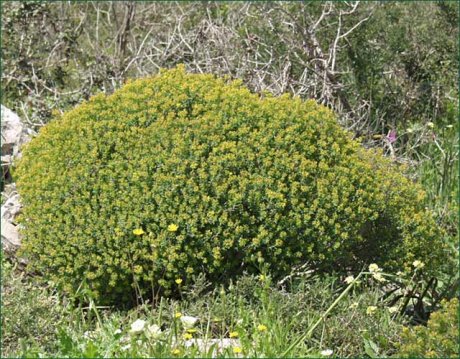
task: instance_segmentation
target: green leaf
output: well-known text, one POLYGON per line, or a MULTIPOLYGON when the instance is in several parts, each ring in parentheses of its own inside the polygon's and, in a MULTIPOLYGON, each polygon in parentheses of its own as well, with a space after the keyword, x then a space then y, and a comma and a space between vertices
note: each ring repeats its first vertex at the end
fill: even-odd
POLYGON ((92 341, 87 344, 84 352, 83 355, 84 358, 96 358, 100 357, 100 355, 95 344, 92 341))
POLYGON ((58 338, 60 343, 61 349, 62 354, 66 355, 67 354, 71 354, 73 351, 74 347, 74 343, 72 339, 63 329, 59 329, 58 334, 58 338))
POLYGON ((369 357, 373 358, 377 358, 379 353, 379 349, 376 343, 369 339, 364 339, 365 351, 365 352, 369 357))

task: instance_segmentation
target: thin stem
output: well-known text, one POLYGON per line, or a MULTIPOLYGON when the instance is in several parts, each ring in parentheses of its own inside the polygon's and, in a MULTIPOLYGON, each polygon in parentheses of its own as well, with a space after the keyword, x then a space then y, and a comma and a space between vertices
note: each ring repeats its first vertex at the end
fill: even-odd
POLYGON ((280 357, 286 357, 290 353, 292 349, 302 341, 310 337, 316 328, 328 315, 336 306, 341 300, 351 289, 364 272, 362 270, 359 274, 348 286, 340 295, 331 305, 317 321, 306 333, 307 334, 302 335, 290 345, 286 351, 280 357))

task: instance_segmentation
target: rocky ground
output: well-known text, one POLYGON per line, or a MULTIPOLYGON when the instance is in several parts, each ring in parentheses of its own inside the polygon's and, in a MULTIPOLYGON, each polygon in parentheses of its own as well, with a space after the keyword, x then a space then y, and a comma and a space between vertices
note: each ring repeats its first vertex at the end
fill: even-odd
POLYGON ((1 131, 2 135, 1 148, 2 188, 1 225, 1 242, 4 252, 8 255, 14 255, 21 244, 21 239, 18 226, 16 220, 21 208, 19 195, 16 190, 16 186, 11 175, 11 168, 14 162, 21 157, 21 147, 31 139, 35 134, 19 117, 18 115, 6 107, 1 104, 1 131))

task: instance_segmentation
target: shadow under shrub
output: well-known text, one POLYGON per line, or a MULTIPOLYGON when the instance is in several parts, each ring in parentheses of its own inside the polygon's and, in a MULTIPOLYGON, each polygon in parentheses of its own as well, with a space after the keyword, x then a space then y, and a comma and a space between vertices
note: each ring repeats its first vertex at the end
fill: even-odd
POLYGON ((100 301, 110 303, 134 299, 134 294, 146 296, 178 294, 177 278, 182 278, 185 286, 195 274, 204 273, 209 281, 216 282, 236 276, 244 271, 257 272, 262 264, 273 273, 283 275, 295 264, 308 261, 319 270, 360 269, 364 263, 375 262, 389 269, 402 268, 418 258, 433 267, 445 251, 441 239, 442 234, 423 204, 423 192, 402 175, 400 170, 378 152, 365 149, 338 125, 332 111, 311 101, 305 101, 285 95, 278 97, 253 94, 238 82, 207 75, 187 74, 181 66, 150 78, 130 82, 110 96, 99 95, 50 122, 26 148, 14 174, 24 207, 21 222, 24 227, 24 252, 30 259, 32 268, 41 272, 66 291, 73 292, 84 283, 100 301))

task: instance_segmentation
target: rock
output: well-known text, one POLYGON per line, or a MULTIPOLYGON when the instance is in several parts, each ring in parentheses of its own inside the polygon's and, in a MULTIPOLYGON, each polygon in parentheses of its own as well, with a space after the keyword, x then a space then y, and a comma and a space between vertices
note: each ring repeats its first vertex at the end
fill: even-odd
POLYGON ((2 196, 3 200, 2 201, 3 203, 12 196, 16 194, 17 192, 15 183, 11 183, 4 185, 2 196))
POLYGON ((16 216, 19 214, 21 206, 19 200, 19 195, 17 192, 13 192, 9 197, 6 202, 2 205, 1 210, 1 218, 9 222, 14 224, 16 216))
POLYGON ((12 155, 2 155, 1 158, 1 162, 2 170, 4 174, 8 171, 8 169, 12 162, 12 155))
POLYGON ((21 244, 21 240, 18 227, 16 224, 15 220, 20 211, 21 207, 19 200, 20 198, 18 193, 13 189, 9 186, 9 197, 6 201, 1 207, 1 241, 3 250, 8 254, 14 254, 21 244))
MULTIPOLYGON (((241 342, 237 339, 224 338, 220 339, 200 339, 195 339, 185 340, 185 347, 195 346, 201 351, 199 352, 204 352, 209 353, 212 347, 212 357, 215 358, 222 354, 224 349, 229 348, 241 347, 241 342)), ((238 354, 231 353, 235 356, 238 356, 238 354)))
MULTIPOLYGON (((35 132, 27 128, 17 115, 1 104, 1 133, 2 137, 1 150, 1 162, 3 178, 4 183, 11 180, 9 169, 13 161, 21 157, 21 146, 28 142, 35 133, 35 132)), ((21 244, 21 238, 18 227, 16 222, 16 218, 19 213, 21 208, 20 197, 16 190, 16 185, 13 183, 4 185, 2 196, 2 200, 6 198, 6 202, 1 207, 1 243, 5 254, 10 255, 14 255, 21 244)), ((18 258, 19 263, 25 263, 24 259, 18 258)))
POLYGON ((1 151, 2 155, 12 155, 14 146, 18 142, 24 127, 19 117, 13 112, 1 104, 1 126, 2 140, 1 151))
POLYGON ((1 239, 2 247, 3 251, 7 254, 14 254, 19 248, 21 244, 19 233, 17 226, 16 226, 2 218, 1 221, 1 239))
POLYGON ((36 133, 32 130, 26 127, 17 114, 1 104, 1 136, 2 134, 1 154, 3 173, 5 173, 14 160, 21 157, 21 151, 20 153, 21 146, 28 142, 36 133))

